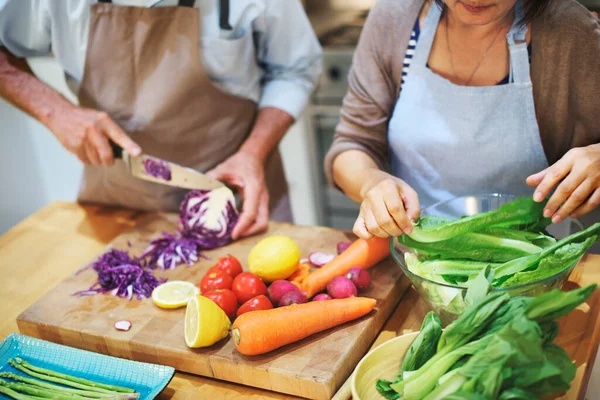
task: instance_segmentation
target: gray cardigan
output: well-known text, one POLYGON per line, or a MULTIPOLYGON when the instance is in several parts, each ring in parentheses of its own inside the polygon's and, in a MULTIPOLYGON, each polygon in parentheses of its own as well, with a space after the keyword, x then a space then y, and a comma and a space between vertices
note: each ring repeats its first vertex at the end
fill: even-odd
MULTIPOLYGON (((542 144, 549 163, 553 164, 570 149, 600 142, 600 22, 589 11, 573 0, 556 0, 550 7, 532 23, 532 49, 531 72, 536 112, 542 144)), ((336 135, 325 161, 325 171, 330 184, 334 185, 332 166, 334 158, 342 152, 353 149, 362 150, 371 156, 383 170, 388 168, 387 128, 400 91, 403 61, 413 27, 425 0, 379 0, 370 13, 358 44, 349 78, 349 90, 344 99, 340 122, 336 130, 336 135)))

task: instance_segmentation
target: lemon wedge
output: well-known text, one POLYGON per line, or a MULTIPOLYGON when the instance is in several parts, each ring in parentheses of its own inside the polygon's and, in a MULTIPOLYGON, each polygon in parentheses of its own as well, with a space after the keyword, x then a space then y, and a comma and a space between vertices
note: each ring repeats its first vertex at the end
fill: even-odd
POLYGON ((231 321, 222 309, 214 302, 208 298, 200 295, 196 295, 190 299, 187 305, 185 319, 185 341, 187 346, 191 348, 207 347, 214 344, 227 336, 231 325, 231 321))
POLYGON ((169 309, 182 307, 187 305, 189 299, 194 296, 200 293, 200 289, 192 283, 184 281, 169 281, 162 284, 155 288, 152 293, 152 301, 159 307, 169 309))

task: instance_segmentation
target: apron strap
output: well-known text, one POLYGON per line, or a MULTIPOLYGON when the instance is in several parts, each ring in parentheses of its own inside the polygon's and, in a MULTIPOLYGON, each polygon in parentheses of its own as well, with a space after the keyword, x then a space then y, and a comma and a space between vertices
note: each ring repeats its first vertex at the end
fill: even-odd
MULTIPOLYGON (((195 0, 179 0, 178 5, 184 7, 194 7, 195 0)), ((101 3, 112 3, 112 0, 97 0, 101 3)))
POLYGON ((220 29, 225 30, 231 30, 233 29, 229 22, 230 8, 230 0, 220 0, 220 29))
POLYGON ((436 2, 432 2, 427 15, 424 27, 421 30, 411 65, 416 65, 424 67, 428 64, 427 63, 440 19, 442 14, 442 9, 436 2))
POLYGON ((526 34, 528 30, 527 25, 521 23, 524 17, 524 12, 522 0, 518 0, 515 6, 515 19, 511 28, 507 36, 507 41, 509 46, 510 58, 510 71, 509 82, 521 84, 531 84, 529 56, 526 40, 526 34))

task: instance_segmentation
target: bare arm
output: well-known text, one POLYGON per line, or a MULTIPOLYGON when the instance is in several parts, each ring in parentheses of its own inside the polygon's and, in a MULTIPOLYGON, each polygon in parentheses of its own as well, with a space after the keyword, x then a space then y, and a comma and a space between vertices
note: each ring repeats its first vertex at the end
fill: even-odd
POLYGON ((358 203, 362 202, 366 194, 363 190, 370 186, 369 182, 379 177, 388 176, 385 172, 381 171, 376 162, 367 154, 359 150, 350 150, 340 154, 334 159, 333 166, 333 174, 335 182, 349 198, 358 203))
POLYGON ((265 178, 265 165, 268 157, 278 144, 294 121, 293 117, 286 112, 274 107, 266 107, 260 110, 250 135, 242 145, 238 152, 220 164, 208 174, 216 179, 224 181, 238 188, 244 200, 242 212, 238 223, 231 234, 234 239, 243 236, 247 236, 264 230, 268 227, 269 213, 269 194, 267 190, 265 178))
POLYGON ((258 115, 250 135, 240 148, 240 152, 248 153, 253 155, 262 163, 266 162, 267 157, 277 146, 287 131, 292 125, 294 121, 293 117, 286 112, 274 107, 265 107, 259 111, 258 115))
POLYGON ((127 135, 106 113, 99 111, 76 106, 49 86, 36 78, 24 59, 19 59, 13 56, 5 49, 0 46, 0 96, 45 125, 57 138, 64 147, 76 155, 83 163, 98 165, 111 165, 114 161, 109 143, 110 139, 122 146, 131 154, 136 155, 142 151, 127 135))
POLYGON ((73 107, 73 104, 53 89, 35 77, 25 59, 19 59, 13 56, 4 48, 0 47, 0 95, 5 99, 40 122, 47 126, 51 117, 61 110, 65 110, 73 107))

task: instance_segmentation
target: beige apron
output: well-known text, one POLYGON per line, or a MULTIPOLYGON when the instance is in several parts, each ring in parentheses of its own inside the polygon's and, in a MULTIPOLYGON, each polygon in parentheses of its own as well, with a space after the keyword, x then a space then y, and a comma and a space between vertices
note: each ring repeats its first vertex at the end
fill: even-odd
MULTIPOLYGON (((79 102, 83 106, 105 111, 140 145, 145 153, 206 172, 236 152, 249 134, 257 113, 257 105, 250 100, 225 93, 211 83, 204 70, 199 47, 200 18, 198 9, 191 7, 170 7, 148 8, 116 6, 106 2, 92 5, 91 9, 89 37, 84 74, 79 92, 79 102)), ((176 211, 187 191, 132 178, 126 171, 122 161, 118 159, 113 167, 86 166, 78 200, 145 210, 161 210, 176 211)), ((275 150, 267 163, 266 170, 267 187, 270 195, 271 220, 292 221, 284 171, 279 151, 275 150)), ((244 46, 253 46, 252 35, 246 35, 242 40, 248 41, 244 46)))

